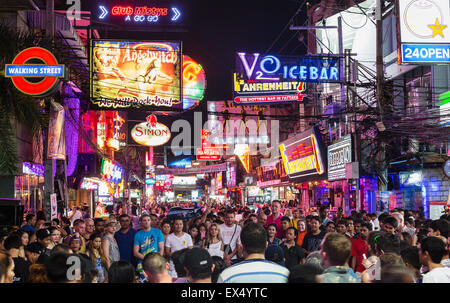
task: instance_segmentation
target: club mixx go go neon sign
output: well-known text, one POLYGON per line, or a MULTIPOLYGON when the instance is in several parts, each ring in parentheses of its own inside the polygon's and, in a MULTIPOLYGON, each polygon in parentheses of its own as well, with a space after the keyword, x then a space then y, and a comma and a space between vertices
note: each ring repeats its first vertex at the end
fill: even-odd
POLYGON ((43 48, 37 47, 33 47, 24 50, 17 55, 11 64, 6 64, 5 69, 5 77, 10 77, 15 87, 23 93, 29 95, 40 97, 52 94, 59 86, 61 78, 64 78, 66 73, 64 65, 59 65, 53 54, 49 51, 43 48), (26 79, 31 77, 38 78, 42 78, 42 80, 37 82, 26 79), (28 63, 33 60, 40 61, 45 64, 34 64, 28 63))

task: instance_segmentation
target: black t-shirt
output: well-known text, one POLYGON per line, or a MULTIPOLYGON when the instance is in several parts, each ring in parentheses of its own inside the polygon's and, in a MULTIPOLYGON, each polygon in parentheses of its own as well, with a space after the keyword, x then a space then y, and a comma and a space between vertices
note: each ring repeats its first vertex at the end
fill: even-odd
POLYGON ((13 258, 14 262, 14 271, 15 275, 14 279, 14 283, 27 283, 29 279, 29 268, 31 264, 31 263, 23 258, 19 257, 15 258, 13 258))
POLYGON ((297 243, 293 243, 295 244, 289 248, 287 247, 285 243, 281 243, 281 247, 283 250, 285 258, 285 265, 289 270, 294 266, 299 264, 301 260, 305 259, 305 255, 301 247, 297 243))
POLYGON ((308 232, 305 236, 303 241, 302 248, 306 249, 309 252, 320 250, 320 245, 326 233, 325 231, 321 231, 318 235, 313 235, 312 232, 308 232))

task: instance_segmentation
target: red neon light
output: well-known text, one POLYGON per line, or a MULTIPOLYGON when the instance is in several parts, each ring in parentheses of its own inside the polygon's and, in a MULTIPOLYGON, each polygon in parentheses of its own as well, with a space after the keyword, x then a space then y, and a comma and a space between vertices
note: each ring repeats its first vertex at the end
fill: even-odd
POLYGON ((167 16, 168 14, 168 8, 147 7, 147 6, 138 7, 124 6, 114 6, 113 8, 112 6, 111 14, 115 16, 138 15, 150 16, 148 15, 156 16, 167 16))
POLYGON ((130 6, 126 7, 118 6, 114 6, 113 8, 112 6, 111 14, 115 16, 132 15, 134 11, 135 10, 131 7, 130 6))
MULTIPOLYGON (((26 94, 33 95, 42 95, 49 91, 56 83, 59 79, 56 77, 45 77, 41 82, 35 83, 29 82, 23 77, 15 76, 10 78, 16 87, 16 88, 22 92, 26 94)), ((28 60, 33 59, 38 59, 42 60, 45 64, 50 65, 59 65, 56 59, 51 52, 43 48, 37 47, 33 47, 24 50, 17 55, 14 59, 12 63, 14 65, 18 65, 25 64, 28 60)))

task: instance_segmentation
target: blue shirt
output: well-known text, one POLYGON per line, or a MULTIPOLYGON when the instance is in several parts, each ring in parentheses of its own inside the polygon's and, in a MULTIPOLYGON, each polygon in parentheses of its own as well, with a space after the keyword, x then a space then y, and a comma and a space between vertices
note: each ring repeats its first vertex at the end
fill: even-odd
POLYGON ((134 228, 130 228, 127 233, 123 234, 120 230, 115 233, 114 237, 118 245, 121 259, 126 261, 136 266, 137 262, 133 255, 134 237, 137 232, 134 228))
MULTIPOLYGON (((134 241, 134 246, 139 245, 139 253, 145 256, 149 253, 155 252, 159 252, 159 248, 158 244, 165 241, 161 230, 155 228, 151 228, 150 231, 146 232, 144 230, 140 230, 135 234, 134 241)), ((142 260, 138 260, 137 270, 139 271, 140 275, 140 282, 145 282, 146 278, 143 273, 142 260)))
POLYGON ((22 226, 21 229, 21 230, 28 231, 36 232, 36 229, 32 226, 27 224, 27 225, 22 226))

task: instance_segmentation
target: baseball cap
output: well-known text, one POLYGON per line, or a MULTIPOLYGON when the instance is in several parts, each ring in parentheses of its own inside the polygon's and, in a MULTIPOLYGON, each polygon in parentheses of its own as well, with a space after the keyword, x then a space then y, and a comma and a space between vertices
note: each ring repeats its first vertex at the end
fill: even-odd
POLYGON ((29 252, 41 254, 45 251, 45 247, 42 243, 38 242, 33 242, 25 246, 25 251, 29 251, 29 252))
POLYGON ((194 247, 186 252, 184 263, 184 265, 189 271, 192 277, 194 277, 202 273, 211 273, 211 269, 213 262, 211 256, 207 250, 202 248, 194 247))
POLYGON ((51 236, 51 232, 48 229, 44 228, 46 229, 41 229, 36 232, 36 235, 39 240, 42 240, 46 238, 51 236))

